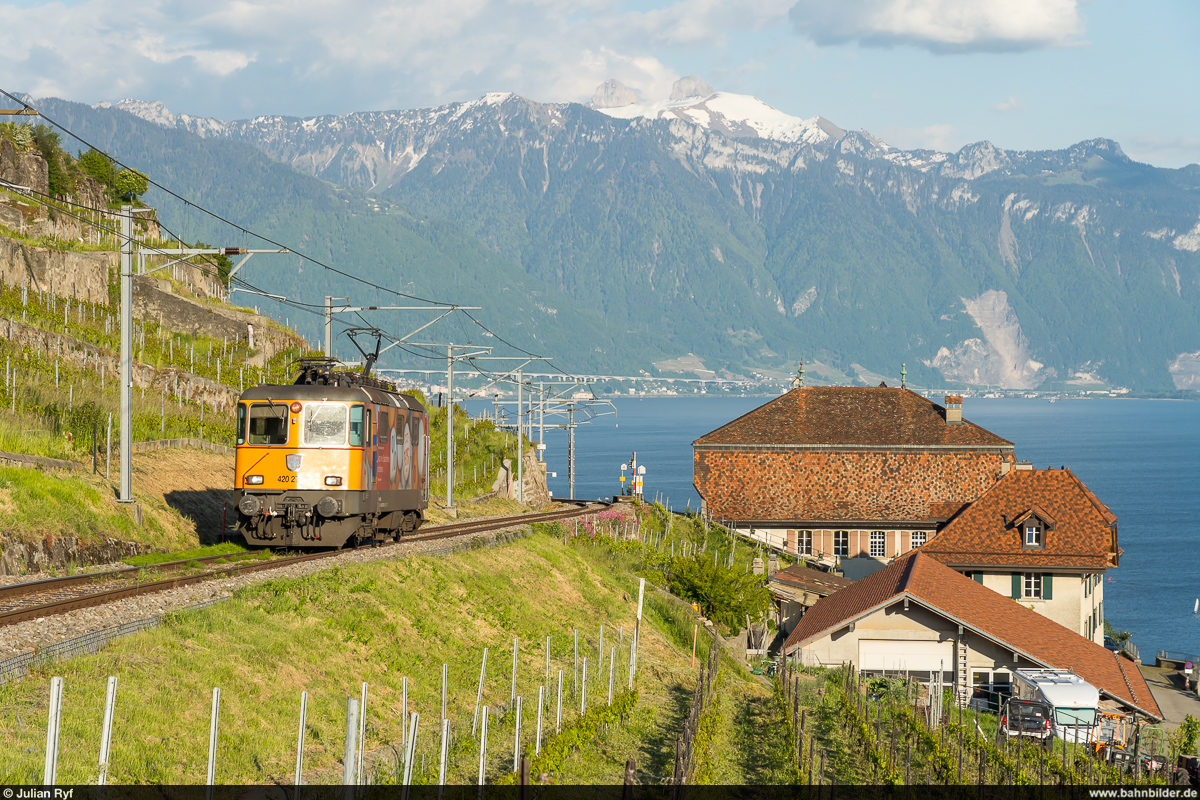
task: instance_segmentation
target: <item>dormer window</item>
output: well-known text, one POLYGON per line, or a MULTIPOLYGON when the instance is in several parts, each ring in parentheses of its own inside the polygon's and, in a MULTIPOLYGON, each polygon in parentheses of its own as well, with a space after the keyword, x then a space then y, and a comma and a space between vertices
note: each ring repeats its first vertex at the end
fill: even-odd
POLYGON ((1055 528, 1055 521, 1039 508, 1035 507, 1018 516, 1010 523, 1010 527, 1016 530, 1019 536, 1019 540, 1023 549, 1043 549, 1046 544, 1046 534, 1055 528))

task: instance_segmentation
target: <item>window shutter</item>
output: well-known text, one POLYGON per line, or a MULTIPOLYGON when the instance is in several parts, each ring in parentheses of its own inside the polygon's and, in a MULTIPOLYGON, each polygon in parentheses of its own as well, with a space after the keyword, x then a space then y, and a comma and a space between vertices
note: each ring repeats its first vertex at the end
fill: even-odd
POLYGON ((975 572, 972 576, 977 583, 982 584, 983 582, 983 572, 975 572))
POLYGON ((1047 573, 1042 575, 1042 589, 1043 599, 1048 600, 1053 599, 1052 586, 1052 574, 1047 573))
POLYGON ((1012 573, 1011 577, 1012 581, 1011 586, 1012 593, 1011 595, 1013 599, 1020 599, 1022 595, 1022 577, 1020 573, 1012 573))

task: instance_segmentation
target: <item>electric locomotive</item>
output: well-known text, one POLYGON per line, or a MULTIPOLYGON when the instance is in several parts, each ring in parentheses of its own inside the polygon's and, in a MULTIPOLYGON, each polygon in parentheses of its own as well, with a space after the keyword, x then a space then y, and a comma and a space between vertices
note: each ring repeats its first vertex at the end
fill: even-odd
POLYGON ((362 374, 335 371, 333 359, 302 359, 300 375, 293 385, 260 385, 245 391, 238 399, 234 499, 238 512, 238 528, 247 543, 294 548, 335 547, 396 539, 421 527, 428 504, 429 439, 427 410, 415 398, 398 393, 393 384, 362 374))

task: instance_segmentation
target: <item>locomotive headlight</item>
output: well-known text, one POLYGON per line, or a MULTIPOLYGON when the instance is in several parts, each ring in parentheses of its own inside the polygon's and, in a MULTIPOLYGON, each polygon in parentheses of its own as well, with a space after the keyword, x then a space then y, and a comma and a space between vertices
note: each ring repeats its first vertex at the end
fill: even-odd
POLYGON ((323 479, 326 486, 341 486, 343 482, 343 478, 340 476, 327 476, 323 479))
POLYGON ((340 508, 340 502, 333 497, 329 496, 325 496, 317 503, 316 508, 317 512, 323 517, 330 518, 336 515, 340 508))
POLYGON ((264 479, 262 475, 246 475, 245 478, 245 485, 261 485, 264 483, 264 479))
POLYGON ((260 513, 263 507, 263 502, 261 498, 251 495, 244 495, 238 504, 238 508, 241 513, 246 516, 254 516, 260 513))

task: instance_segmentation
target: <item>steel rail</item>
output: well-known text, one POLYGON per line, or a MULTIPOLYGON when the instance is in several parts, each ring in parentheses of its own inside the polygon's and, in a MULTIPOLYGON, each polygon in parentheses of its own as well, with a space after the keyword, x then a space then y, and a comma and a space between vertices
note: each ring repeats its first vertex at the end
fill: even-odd
MULTIPOLYGON (((114 588, 70 598, 60 599, 0 614, 0 627, 38 618, 101 605, 132 597, 155 593, 216 579, 282 568, 304 562, 334 557, 354 550, 332 549, 275 559, 232 564, 198 574, 181 576, 114 588)), ((510 515, 483 520, 473 520, 430 528, 426 534, 404 537, 399 541, 379 544, 380 548, 442 539, 507 528, 517 525, 551 521, 593 513, 608 504, 575 501, 576 508, 555 510, 530 514, 510 515)), ((21 587, 34 587, 22 592, 8 593, 9 597, 57 590, 105 576, 112 577, 139 572, 144 568, 136 567, 82 576, 72 576, 25 583, 3 588, 11 590, 21 587)), ((204 559, 187 559, 153 566, 157 569, 170 564, 175 570, 186 564, 207 560, 217 560, 229 556, 215 556, 204 559)))

